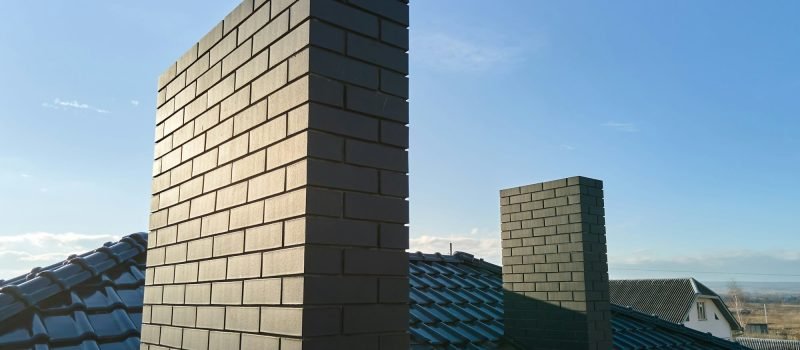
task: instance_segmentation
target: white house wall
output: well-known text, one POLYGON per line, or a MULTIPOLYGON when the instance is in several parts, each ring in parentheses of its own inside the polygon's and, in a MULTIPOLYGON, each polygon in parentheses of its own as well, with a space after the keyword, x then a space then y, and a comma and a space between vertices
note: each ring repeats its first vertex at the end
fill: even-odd
POLYGON ((688 315, 688 321, 684 321, 684 325, 690 328, 704 332, 709 332, 713 335, 720 338, 728 339, 732 338, 731 326, 728 321, 724 318, 723 314, 717 307, 712 298, 699 297, 692 305, 688 315), (699 320, 698 317, 696 303, 699 301, 704 301, 706 310, 706 320, 699 320))

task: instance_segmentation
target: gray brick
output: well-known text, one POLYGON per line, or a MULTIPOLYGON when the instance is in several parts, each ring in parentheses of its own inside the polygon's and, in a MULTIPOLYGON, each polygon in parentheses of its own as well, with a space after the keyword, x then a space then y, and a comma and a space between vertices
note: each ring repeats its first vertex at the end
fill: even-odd
POLYGON ((390 95, 357 87, 353 86, 347 86, 347 98, 346 105, 348 109, 403 123, 408 123, 408 103, 405 99, 390 95))
POLYGON ((408 200, 397 198, 369 195, 357 193, 345 193, 345 217, 349 218, 358 219, 376 220, 388 222, 405 223, 409 220, 408 200))

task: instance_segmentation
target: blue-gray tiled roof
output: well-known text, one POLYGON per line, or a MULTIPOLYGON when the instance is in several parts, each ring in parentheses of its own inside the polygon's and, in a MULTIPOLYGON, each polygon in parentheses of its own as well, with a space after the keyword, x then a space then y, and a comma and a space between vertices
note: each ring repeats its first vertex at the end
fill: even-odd
MULTIPOLYGON (((29 274, 0 283, 0 349, 98 349, 107 350, 138 349, 143 299, 146 234, 134 234, 91 252, 71 257, 65 262, 34 270, 29 274)), ((410 331, 413 349, 484 349, 498 347, 503 341, 503 300, 500 267, 475 259, 470 254, 460 253, 452 255, 409 253, 410 301, 410 331)), ((746 349, 739 345, 628 309, 614 306, 612 310, 615 349, 746 349)))

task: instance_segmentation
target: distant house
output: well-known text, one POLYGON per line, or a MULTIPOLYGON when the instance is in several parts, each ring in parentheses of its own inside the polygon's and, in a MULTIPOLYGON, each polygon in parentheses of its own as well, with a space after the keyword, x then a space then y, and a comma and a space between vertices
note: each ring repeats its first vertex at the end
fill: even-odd
POLYGON ((748 323, 745 327, 745 331, 746 333, 755 334, 768 334, 769 332, 769 328, 767 323, 748 323))
POLYGON ((628 306, 643 313, 655 315, 665 320, 683 325, 704 332, 708 332, 717 337, 727 339, 732 339, 732 332, 743 330, 741 326, 732 314, 719 295, 709 288, 693 278, 683 279, 651 279, 629 280, 610 280, 610 299, 613 304, 628 306))

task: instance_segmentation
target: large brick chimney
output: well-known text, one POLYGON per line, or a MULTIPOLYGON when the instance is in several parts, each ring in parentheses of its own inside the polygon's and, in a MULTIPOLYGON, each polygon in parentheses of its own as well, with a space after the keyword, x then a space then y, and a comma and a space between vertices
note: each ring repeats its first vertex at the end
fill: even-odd
POLYGON ((503 281, 505 309, 505 336, 525 349, 551 349, 555 350, 576 349, 610 349, 612 338, 611 330, 602 182, 584 177, 573 177, 565 179, 506 189, 500 192, 503 258, 503 281))
POLYGON ((178 60, 158 80, 152 208, 141 341, 143 349, 408 349, 408 295, 394 291, 407 289, 408 203, 407 150, 408 144, 408 6, 403 0, 245 0, 178 60))

